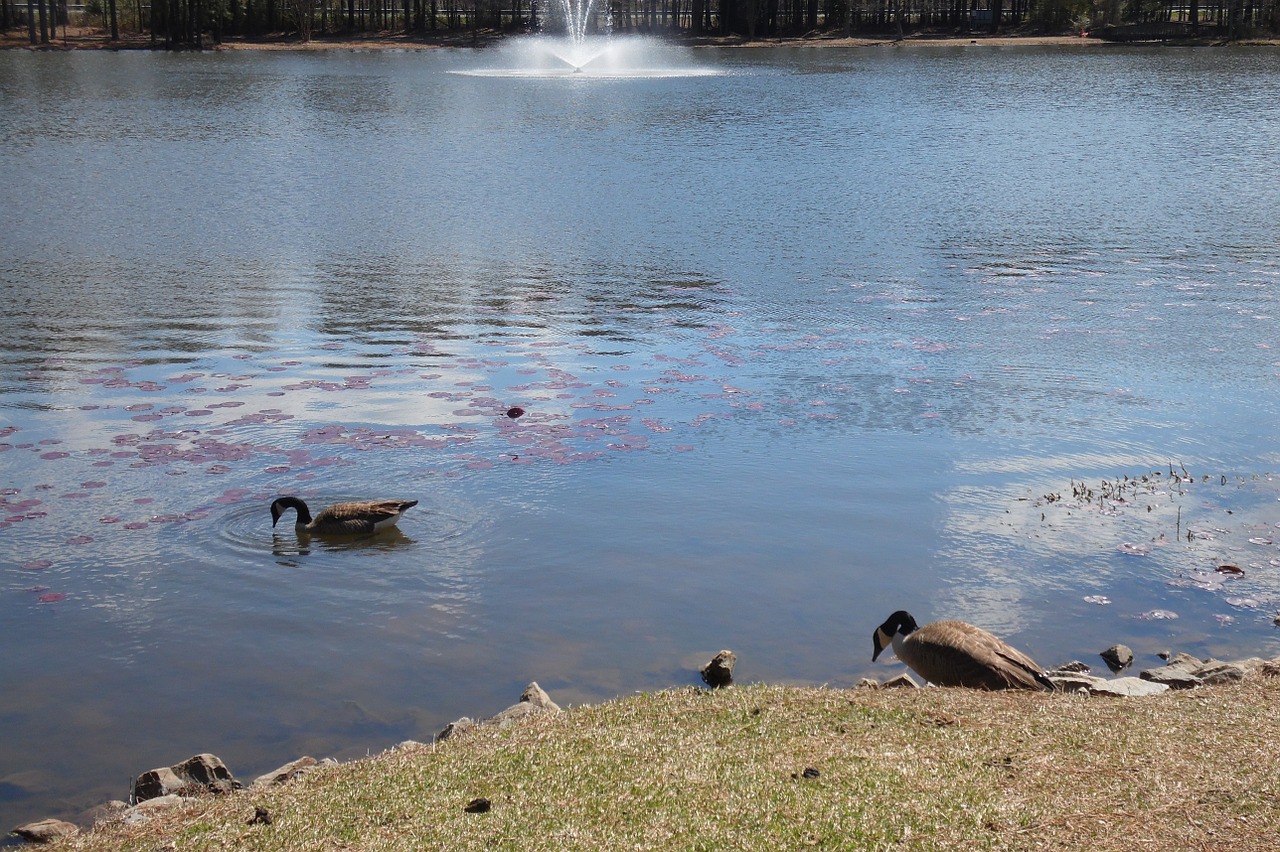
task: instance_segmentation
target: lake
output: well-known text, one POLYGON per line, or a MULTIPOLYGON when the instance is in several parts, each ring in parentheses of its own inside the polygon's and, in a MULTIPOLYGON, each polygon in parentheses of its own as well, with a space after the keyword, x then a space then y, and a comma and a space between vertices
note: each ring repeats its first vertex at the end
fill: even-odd
POLYGON ((1121 641, 1149 668, 1163 649, 1227 658, 1280 654, 1274 619, 1280 605, 1280 58, 1274 50, 955 46, 695 50, 677 57, 675 74, 528 76, 484 72, 511 67, 504 52, 0 53, 0 563, 0 828, 126 797, 131 776, 209 751, 244 781, 304 754, 352 759, 505 708, 535 679, 563 706, 698 683, 698 668, 724 647, 737 653, 739 680, 841 686, 902 671, 896 661, 870 663, 872 630, 893 610, 970 620, 1000 634, 1046 665, 1080 659, 1105 672, 1097 653, 1121 641), (301 537, 267 510, 276 494, 299 494, 315 508, 344 499, 417 498, 395 532, 350 541, 301 537))

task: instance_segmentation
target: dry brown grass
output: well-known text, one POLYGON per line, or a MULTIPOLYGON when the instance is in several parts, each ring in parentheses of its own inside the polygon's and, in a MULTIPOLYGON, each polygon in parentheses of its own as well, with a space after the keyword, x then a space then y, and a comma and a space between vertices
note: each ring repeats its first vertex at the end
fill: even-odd
POLYGON ((1280 679, 1257 679, 1238 686, 1209 688, 1144 699, 1108 699, 1025 693, 985 693, 966 690, 856 691, 751 686, 710 693, 687 689, 644 695, 530 720, 504 729, 486 728, 436 746, 414 746, 311 774, 282 787, 194 801, 144 825, 102 827, 56 848, 80 850, 151 850, 684 849, 788 849, 800 847, 906 849, 1260 850, 1274 847, 1280 832, 1276 763, 1280 748, 1280 679), (493 802, 489 813, 467 813, 463 806, 480 796, 493 802), (268 809, 273 823, 249 825, 255 806, 268 809))

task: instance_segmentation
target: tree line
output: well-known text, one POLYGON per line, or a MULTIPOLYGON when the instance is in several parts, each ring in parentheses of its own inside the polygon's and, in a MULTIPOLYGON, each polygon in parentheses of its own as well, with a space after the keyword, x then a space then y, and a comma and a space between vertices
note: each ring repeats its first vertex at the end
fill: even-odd
MULTIPOLYGON (((1116 25, 1163 25, 1175 34, 1235 37, 1280 32, 1280 0, 599 0, 591 30, 683 37, 734 36, 750 39, 808 35, 903 35, 919 31, 960 32, 1040 31, 1054 34, 1116 25)), ((73 11, 66 0, 0 0, 0 29, 26 28, 32 44, 56 42, 58 26, 80 23, 102 26, 117 41, 122 31, 147 34, 155 46, 173 49, 206 47, 228 38, 290 38, 305 41, 318 34, 350 36, 399 34, 420 37, 564 31, 560 0, 84 0, 83 11, 73 11)))

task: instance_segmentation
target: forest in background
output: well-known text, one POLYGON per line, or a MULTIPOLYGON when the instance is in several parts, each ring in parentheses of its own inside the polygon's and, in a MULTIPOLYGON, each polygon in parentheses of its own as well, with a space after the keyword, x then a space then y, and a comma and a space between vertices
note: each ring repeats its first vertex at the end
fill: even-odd
MULTIPOLYGON (((747 40, 820 35, 837 36, 992 33, 1009 32, 1055 34, 1094 32, 1115 40, 1230 39, 1273 36, 1280 32, 1280 0, 596 0, 590 30, 684 38, 735 37, 747 40)), ((111 41, 121 41, 122 34, 145 35, 153 47, 167 49, 210 48, 225 40, 242 39, 306 42, 317 36, 366 37, 472 37, 565 30, 564 0, 81 0, 82 6, 63 0, 0 0, 0 31, 25 31, 32 45, 57 43, 58 27, 77 26, 101 27, 111 41)))

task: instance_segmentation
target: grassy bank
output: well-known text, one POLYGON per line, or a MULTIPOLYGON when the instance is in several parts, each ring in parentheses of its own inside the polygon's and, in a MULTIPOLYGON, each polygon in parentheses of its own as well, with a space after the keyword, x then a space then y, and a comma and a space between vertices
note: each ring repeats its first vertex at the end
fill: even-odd
POLYGON ((824 848, 1181 850, 1200 848, 1271 849, 1279 832, 1280 678, 1259 678, 1240 684, 1133 699, 1081 698, 1063 694, 989 693, 955 689, 857 691, 750 686, 709 693, 691 688, 646 695, 529 719, 506 728, 486 727, 436 745, 409 745, 369 759, 317 770, 278 788, 193 800, 142 825, 102 827, 53 848, 84 850, 326 850, 695 848, 766 849, 824 848), (466 805, 481 796, 492 803, 487 813, 468 812, 466 805), (249 824, 257 808, 267 809, 272 822, 249 824))

